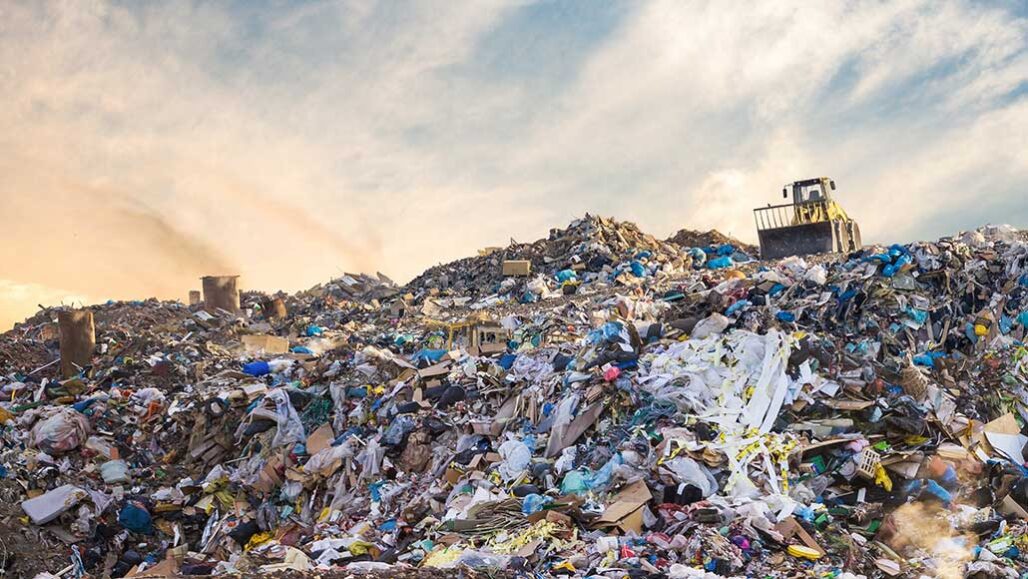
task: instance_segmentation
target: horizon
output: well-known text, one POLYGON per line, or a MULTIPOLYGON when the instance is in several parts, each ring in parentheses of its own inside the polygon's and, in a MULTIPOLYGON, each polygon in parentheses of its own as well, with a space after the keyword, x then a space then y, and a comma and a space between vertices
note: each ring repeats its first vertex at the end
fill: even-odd
MULTIPOLYGON (((363 274, 374 276, 380 273, 389 278, 399 286, 404 286, 434 267, 476 256, 469 254, 450 261, 431 264, 407 278, 397 279, 387 272, 378 270, 341 272, 307 287, 291 291, 281 289, 255 288, 245 286, 245 279, 241 279, 240 291, 244 292, 253 291, 271 295, 282 292, 292 295, 350 274, 363 274)), ((80 302, 76 303, 59 303, 47 304, 46 307, 64 306, 81 307, 88 307, 107 304, 109 302, 143 301, 153 298, 163 301, 179 302, 188 305, 187 297, 190 290, 199 290, 201 284, 197 283, 194 287, 187 289, 184 296, 174 296, 163 298, 156 296, 138 296, 116 300, 104 300, 91 303, 80 302)), ((716 229, 706 230, 691 230, 684 228, 674 231, 664 236, 656 235, 640 227, 642 233, 651 235, 656 239, 667 241, 679 232, 684 231, 701 234, 711 232, 723 233, 716 229)), ((896 243, 903 244, 938 241, 936 239, 916 239, 904 241, 870 241, 865 243, 864 248, 875 245, 886 246, 896 243)), ((591 215, 607 219, 613 219, 620 223, 635 223, 630 220, 592 213, 585 213, 558 227, 562 229, 579 220, 591 215)), ((988 227, 1010 225, 988 223, 976 227, 964 229, 940 236, 940 238, 952 236, 968 231, 974 231, 988 227)), ((39 308, 21 319, 14 320, 4 329, 0 330, 1 334, 39 312, 39 308)), ((757 246, 757 241, 750 242, 729 234, 724 234, 736 241, 757 246)), ((546 235, 528 240, 517 240, 518 244, 529 243, 546 239, 546 235)), ((208 272, 212 276, 235 275, 229 272, 208 272)), ((510 244, 502 246, 484 246, 479 249, 490 247, 506 248, 510 244)), ((1024 227, 1017 230, 1025 231, 1024 227)), ((512 236, 511 241, 516 240, 512 236)))

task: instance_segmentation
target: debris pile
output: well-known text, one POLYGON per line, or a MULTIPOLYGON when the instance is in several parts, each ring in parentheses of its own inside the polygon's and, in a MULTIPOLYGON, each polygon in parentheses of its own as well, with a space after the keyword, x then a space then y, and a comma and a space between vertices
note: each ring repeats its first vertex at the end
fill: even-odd
POLYGON ((1028 479, 1024 456, 1028 415, 1028 238, 1012 228, 990 227, 933 242, 869 248, 850 254, 756 262, 751 249, 716 239, 689 247, 658 240, 629 224, 589 215, 533 244, 518 244, 432 269, 402 288, 384 276, 350 275, 294 295, 243 292, 238 313, 154 300, 93 305, 97 344, 91 360, 71 376, 61 375, 57 309, 46 309, 0 337, 0 566, 8 577, 159 577, 296 572, 444 573, 449 569, 513 576, 650 577, 1021 577, 1028 568, 1028 479))
POLYGON ((496 293, 510 294, 522 289, 534 295, 542 292, 542 284, 552 288, 555 282, 561 287, 576 288, 583 283, 609 283, 619 279, 639 278, 650 272, 678 270, 689 261, 678 246, 641 232, 635 224, 587 214, 564 229, 553 228, 547 238, 531 243, 518 243, 512 240, 508 247, 483 250, 480 255, 431 268, 413 280, 407 287, 416 296, 432 293, 474 298, 496 293), (527 261, 530 265, 528 276, 539 281, 517 284, 513 278, 504 275, 502 266, 505 261, 527 261))
POLYGON ((751 255, 756 255, 758 248, 754 246, 747 244, 713 229, 706 232, 697 231, 686 229, 681 229, 666 240, 669 242, 684 248, 703 247, 717 247, 725 245, 732 245, 751 255))

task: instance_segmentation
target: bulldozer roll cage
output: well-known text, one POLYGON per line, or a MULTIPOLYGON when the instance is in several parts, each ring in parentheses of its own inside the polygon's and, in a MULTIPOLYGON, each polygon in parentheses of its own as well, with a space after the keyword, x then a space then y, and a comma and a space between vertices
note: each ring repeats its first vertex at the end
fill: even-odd
POLYGON ((754 218, 758 232, 803 224, 810 221, 804 216, 829 216, 831 207, 827 200, 819 200, 800 203, 792 203, 770 206, 754 209, 754 218))

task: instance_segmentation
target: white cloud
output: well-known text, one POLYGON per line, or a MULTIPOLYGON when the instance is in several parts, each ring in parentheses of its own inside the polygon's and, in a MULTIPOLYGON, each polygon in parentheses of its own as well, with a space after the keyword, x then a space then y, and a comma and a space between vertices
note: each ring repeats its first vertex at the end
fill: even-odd
MULTIPOLYGON (((864 237, 882 241, 943 234, 963 207, 986 220, 1028 219, 1021 206, 1028 181, 1026 24, 1001 6, 962 0, 929 0, 744 3, 655 1, 628 4, 609 33, 522 64, 530 71, 572 70, 572 76, 541 84, 480 65, 480 48, 524 6, 521 2, 418 2, 405 5, 367 0, 257 6, 180 2, 138 5, 98 1, 8 2, 0 5, 0 166, 0 258, 8 279, 103 297, 183 297, 199 275, 229 270, 240 272, 247 287, 298 289, 349 269, 380 269, 403 280, 437 261, 472 254, 477 247, 536 237, 586 211, 618 215, 661 235, 683 226, 722 229, 753 240, 751 208, 776 201, 784 181, 825 174, 836 177, 845 207, 861 221, 864 237)), ((538 33, 528 28, 510 34, 508 59, 534 58, 518 44, 538 41, 538 33)), ((589 17, 589 11, 568 10, 553 17, 589 17)))
POLYGON ((94 299, 74 292, 46 287, 38 284, 32 284, 16 283, 9 280, 0 279, 0 333, 8 330, 14 322, 35 311, 39 305, 51 306, 63 304, 73 306, 79 306, 94 303, 94 299))

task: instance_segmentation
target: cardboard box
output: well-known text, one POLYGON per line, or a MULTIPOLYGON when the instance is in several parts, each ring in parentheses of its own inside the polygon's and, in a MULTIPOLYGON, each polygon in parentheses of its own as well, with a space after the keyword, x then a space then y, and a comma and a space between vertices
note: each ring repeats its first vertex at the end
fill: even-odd
POLYGON ((531 262, 527 260, 505 260, 502 265, 502 274, 505 276, 526 276, 530 275, 531 266, 531 262))
POLYGON ((605 509, 603 514, 592 525, 597 528, 615 528, 624 533, 632 532, 640 533, 643 525, 643 509, 652 496, 644 480, 640 480, 625 487, 613 498, 613 502, 605 509))
POLYGON ((268 354, 281 354, 288 353, 289 349, 289 341, 285 338, 264 334, 256 334, 242 336, 242 341, 247 351, 256 352, 262 351, 268 354))

